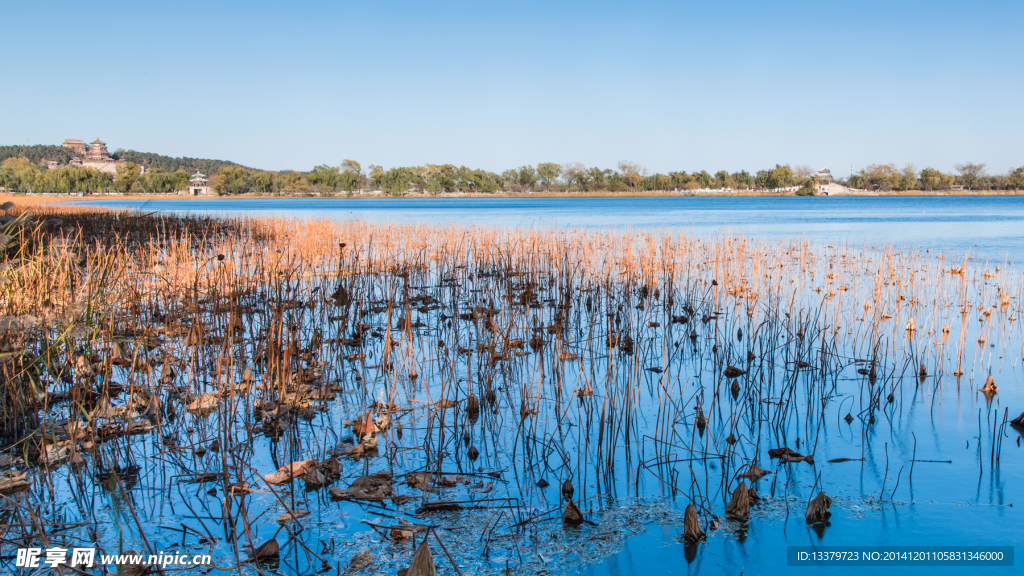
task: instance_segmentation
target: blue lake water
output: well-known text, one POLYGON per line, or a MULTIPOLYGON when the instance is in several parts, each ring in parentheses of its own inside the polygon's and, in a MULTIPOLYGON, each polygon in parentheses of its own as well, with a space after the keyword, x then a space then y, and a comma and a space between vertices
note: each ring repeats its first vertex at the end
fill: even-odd
POLYGON ((231 215, 264 214, 301 218, 316 217, 515 226, 561 227, 679 228, 697 232, 729 231, 736 233, 782 237, 795 235, 868 244, 893 243, 900 246, 963 253, 970 249, 974 255, 994 261, 1011 260, 1024 249, 1024 196, 904 196, 896 197, 716 197, 446 198, 345 198, 323 199, 246 198, 242 199, 96 200, 89 204, 130 207, 158 211, 180 211, 231 215))
MULTIPOLYGON (((749 523, 728 520, 691 556, 679 541, 679 526, 651 521, 654 511, 635 527, 618 523, 616 528, 632 533, 623 548, 593 564, 578 566, 578 572, 597 575, 649 573, 726 574, 819 573, 819 568, 787 568, 786 546, 818 545, 1010 545, 1022 549, 1020 502, 1024 487, 1019 429, 996 425, 1024 410, 1024 388, 1020 383, 1020 321, 999 325, 1006 340, 991 338, 988 366, 977 360, 962 382, 949 376, 954 366, 944 364, 945 376, 916 385, 913 368, 903 366, 887 386, 896 393, 896 405, 881 412, 879 425, 847 424, 839 418, 862 400, 866 386, 851 364, 838 383, 840 394, 829 404, 819 430, 806 431, 804 438, 821 436, 815 447, 816 466, 800 464, 778 469, 773 479, 760 481, 761 493, 773 481, 773 498, 753 513, 749 523), (830 527, 821 532, 807 526, 802 515, 805 499, 820 487, 836 498, 830 527), (993 399, 976 392, 988 369, 1002 386, 993 399), (1001 447, 1001 462, 992 463, 995 444, 1001 447), (835 458, 864 458, 860 461, 828 463, 835 458)), ((873 247, 888 244, 961 254, 970 251, 980 261, 1014 261, 1024 248, 1024 196, 966 197, 923 196, 919 197, 772 198, 762 197, 722 198, 660 197, 632 198, 201 199, 137 201, 99 200, 89 204, 130 207, 150 211, 187 212, 234 216, 257 215, 511 226, 662 229, 709 233, 727 232, 780 238, 794 236, 873 247)), ((679 513, 687 501, 686 494, 675 496, 651 474, 633 473, 584 481, 576 488, 586 494, 609 492, 627 502, 632 491, 665 501, 649 504, 679 513)), ((368 539, 352 508, 346 529, 325 529, 324 534, 368 539)), ((940 568, 950 574, 1009 574, 1012 568, 940 568)), ((832 573, 904 573, 905 567, 828 569, 832 573)), ((964 323, 968 344, 978 339, 980 322, 964 323)), ((556 559, 550 571, 565 572, 556 559)), ((502 564, 495 559, 490 566, 497 571, 502 564)), ((720 513, 723 494, 716 495, 720 513)), ((600 539, 585 543, 600 546, 600 539)))

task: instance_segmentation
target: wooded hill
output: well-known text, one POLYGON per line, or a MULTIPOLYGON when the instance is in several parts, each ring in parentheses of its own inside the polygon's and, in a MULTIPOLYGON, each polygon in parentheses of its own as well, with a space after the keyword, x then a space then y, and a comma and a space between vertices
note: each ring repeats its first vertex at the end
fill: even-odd
MULTIPOLYGON (((112 154, 113 158, 135 163, 141 166, 145 166, 147 170, 162 169, 168 172, 184 170, 192 174, 196 169, 207 175, 215 174, 222 167, 236 167, 240 165, 231 161, 182 157, 178 158, 166 156, 160 154, 118 149, 112 154)), ((12 157, 22 157, 35 164, 44 165, 48 161, 55 161, 61 165, 66 165, 74 155, 72 150, 55 145, 34 145, 30 146, 12 145, 0 146, 0 162, 12 157)))

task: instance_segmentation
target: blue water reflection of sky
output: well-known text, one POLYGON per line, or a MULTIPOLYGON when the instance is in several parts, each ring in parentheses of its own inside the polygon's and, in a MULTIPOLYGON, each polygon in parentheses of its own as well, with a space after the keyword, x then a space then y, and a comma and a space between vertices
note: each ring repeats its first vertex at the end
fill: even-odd
POLYGON ((555 227, 673 228, 704 233, 724 231, 771 237, 800 236, 873 245, 892 243, 903 246, 962 253, 969 249, 978 257, 998 261, 1012 259, 1024 249, 1024 196, 922 196, 918 197, 773 198, 769 197, 717 197, 469 198, 389 198, 285 199, 277 198, 154 200, 149 201, 99 200, 97 204, 154 210, 241 215, 264 214, 300 218, 321 217, 383 221, 454 223, 485 225, 555 227))

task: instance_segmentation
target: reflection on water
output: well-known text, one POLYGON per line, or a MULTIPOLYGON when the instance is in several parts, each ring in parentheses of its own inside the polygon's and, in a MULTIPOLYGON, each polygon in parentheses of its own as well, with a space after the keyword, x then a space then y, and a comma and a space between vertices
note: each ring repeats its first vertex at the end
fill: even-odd
POLYGON ((903 246, 964 252, 971 248, 983 258, 1000 261, 1024 251, 1024 196, 904 196, 896 197, 734 197, 714 197, 454 198, 223 199, 195 199, 138 201, 98 200, 94 204, 139 207, 149 210, 199 211, 238 215, 253 214, 350 219, 552 227, 678 227, 701 232, 717 232, 725 229, 742 234, 779 237, 798 235, 871 244, 893 243, 903 246))

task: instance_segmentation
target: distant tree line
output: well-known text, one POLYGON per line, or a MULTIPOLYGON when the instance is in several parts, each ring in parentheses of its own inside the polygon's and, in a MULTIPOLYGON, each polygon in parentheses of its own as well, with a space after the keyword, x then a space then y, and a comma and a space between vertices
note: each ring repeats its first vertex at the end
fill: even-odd
MULTIPOLYGON (((47 171, 45 164, 49 159, 65 165, 72 152, 59 146, 0 146, 0 188, 16 192, 55 193, 88 192, 172 193, 186 189, 190 175, 197 169, 210 176, 210 185, 217 194, 330 195, 372 191, 399 196, 407 193, 590 192, 629 192, 717 190, 792 190, 801 195, 812 195, 818 190, 818 175, 806 166, 780 165, 751 174, 747 172, 676 171, 651 174, 637 162, 621 161, 616 170, 575 163, 545 163, 523 166, 498 173, 449 164, 388 168, 370 164, 365 170, 359 162, 346 159, 337 166, 319 165, 307 172, 258 170, 225 161, 171 157, 118 149, 114 155, 126 163, 119 165, 116 176, 87 168, 63 165, 47 171)), ((917 190, 948 190, 958 187, 971 190, 1024 190, 1024 167, 1013 169, 1004 175, 988 175, 985 164, 967 163, 956 165, 957 174, 947 174, 931 167, 918 171, 911 164, 899 170, 895 164, 872 164, 838 183, 852 188, 884 191, 917 190)))
POLYGON ((186 189, 189 181, 189 174, 181 169, 171 173, 158 167, 143 174, 140 166, 130 162, 118 165, 116 175, 81 166, 63 166, 52 169, 45 169, 21 157, 11 157, 0 162, 0 187, 7 191, 26 193, 75 193, 79 192, 96 193, 118 192, 127 193, 170 193, 186 189))
MULTIPOLYGON (((431 194, 444 193, 556 192, 688 190, 707 188, 731 188, 750 189, 755 186, 755 177, 744 171, 733 173, 722 171, 712 175, 705 171, 692 173, 678 172, 650 175, 639 163, 619 162, 618 170, 589 168, 579 163, 542 163, 535 166, 522 166, 499 173, 448 164, 385 168, 371 164, 364 170, 359 162, 345 159, 339 166, 320 165, 307 172, 270 172, 237 167, 221 169, 210 181, 216 192, 223 194, 255 193, 270 194, 315 195, 351 194, 357 191, 379 191, 385 194, 399 196, 410 192, 431 194)), ((794 185, 788 179, 775 176, 776 171, 769 171, 772 175, 762 179, 776 188, 794 185)))
MULTIPOLYGON (((222 168, 211 180, 211 186, 220 194, 257 193, 262 194, 317 195, 351 194, 357 191, 375 191, 398 196, 408 193, 589 192, 629 192, 719 190, 791 190, 800 195, 814 195, 818 189, 818 174, 804 166, 780 165, 752 174, 745 171, 731 172, 683 171, 649 174, 643 166, 634 162, 619 162, 617 170, 588 167, 580 163, 545 163, 523 166, 498 173, 448 164, 385 168, 370 164, 364 171, 358 162, 346 159, 338 166, 320 165, 307 172, 284 171, 270 172, 237 166, 222 168)), ((1024 167, 1013 169, 1007 175, 991 176, 986 173, 984 164, 957 164, 957 174, 945 174, 931 167, 917 172, 911 165, 899 171, 893 164, 869 166, 847 179, 835 181, 853 188, 873 190, 949 190, 957 186, 972 190, 1024 190, 1024 167)))
POLYGON ((947 174, 933 168, 925 168, 919 171, 911 164, 899 170, 895 164, 872 164, 851 175, 844 183, 852 188, 885 191, 926 190, 948 190, 959 187, 969 190, 1024 190, 1024 167, 1013 168, 1006 175, 991 175, 986 172, 986 164, 967 162, 955 165, 956 174, 947 174))

